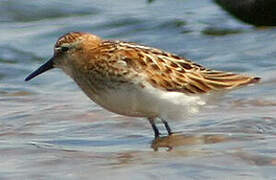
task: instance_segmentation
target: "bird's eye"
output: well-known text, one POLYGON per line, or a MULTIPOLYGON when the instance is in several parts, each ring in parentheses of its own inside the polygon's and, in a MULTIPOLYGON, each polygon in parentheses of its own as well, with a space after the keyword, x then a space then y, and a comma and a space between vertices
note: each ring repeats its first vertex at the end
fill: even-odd
POLYGON ((68 51, 69 49, 69 47, 63 46, 62 48, 61 46, 61 51, 64 52, 68 51))

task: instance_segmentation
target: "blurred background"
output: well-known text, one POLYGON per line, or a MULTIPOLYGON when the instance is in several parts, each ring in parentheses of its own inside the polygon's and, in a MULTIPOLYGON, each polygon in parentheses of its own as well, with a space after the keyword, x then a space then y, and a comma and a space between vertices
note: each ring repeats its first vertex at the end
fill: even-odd
POLYGON ((117 0, 81 0, 77 1, 39 0, 0 0, 0 163, 0 179, 110 179, 195 179, 275 179, 276 151, 276 110, 276 60, 276 29, 234 18, 231 13, 227 12, 212 0, 157 0, 153 1, 117 0), (219 101, 208 105, 197 115, 178 122, 170 122, 172 129, 181 133, 172 137, 164 137, 153 141, 152 129, 145 119, 125 117, 107 112, 89 100, 72 81, 59 70, 50 71, 29 82, 24 82, 24 78, 32 71, 52 56, 54 44, 58 37, 70 31, 81 31, 93 33, 107 39, 117 39, 136 42, 163 49, 184 56, 210 68, 259 76, 263 78, 260 84, 235 90, 221 97, 219 101))

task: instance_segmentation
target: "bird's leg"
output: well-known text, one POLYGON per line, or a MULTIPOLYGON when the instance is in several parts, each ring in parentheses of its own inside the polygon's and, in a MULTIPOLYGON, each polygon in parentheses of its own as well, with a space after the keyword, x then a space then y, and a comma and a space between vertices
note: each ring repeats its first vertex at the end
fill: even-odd
POLYGON ((166 129, 168 133, 168 135, 171 135, 172 133, 171 129, 167 121, 161 118, 161 120, 165 126, 166 129))
POLYGON ((158 129, 156 125, 155 124, 155 118, 148 118, 149 121, 151 125, 154 132, 155 138, 159 137, 160 134, 158 129))

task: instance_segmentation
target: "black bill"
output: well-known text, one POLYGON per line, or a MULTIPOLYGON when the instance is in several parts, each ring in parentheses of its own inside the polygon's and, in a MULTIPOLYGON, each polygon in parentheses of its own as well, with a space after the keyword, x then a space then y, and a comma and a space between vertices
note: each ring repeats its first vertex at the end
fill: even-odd
POLYGON ((51 58, 51 59, 46 62, 46 63, 41 66, 36 70, 29 75, 29 76, 25 78, 25 81, 28 81, 37 76, 40 74, 41 74, 46 71, 51 69, 54 68, 53 63, 53 58, 51 58))

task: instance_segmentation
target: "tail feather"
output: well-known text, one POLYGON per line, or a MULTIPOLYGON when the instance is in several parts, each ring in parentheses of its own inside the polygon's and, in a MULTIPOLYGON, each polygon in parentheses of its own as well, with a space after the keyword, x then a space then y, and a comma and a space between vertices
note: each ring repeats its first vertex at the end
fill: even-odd
POLYGON ((258 77, 254 77, 243 75, 232 73, 218 71, 215 73, 216 72, 208 73, 202 73, 202 75, 204 78, 207 84, 211 84, 216 90, 225 89, 230 89, 238 87, 256 83, 260 81, 260 78, 258 77))
MULTIPOLYGON (((257 83, 259 82, 261 78, 257 77, 251 77, 249 76, 232 73, 219 71, 204 71, 206 72, 202 72, 199 74, 191 73, 187 74, 187 78, 189 79, 188 84, 191 84, 198 90, 194 93, 205 93, 213 90, 217 91, 222 90, 227 90, 247 85, 257 83)), ((195 88, 193 88, 193 92, 194 90, 195 88)))

